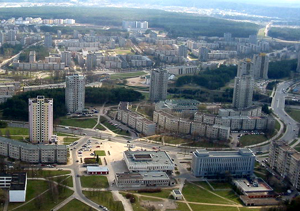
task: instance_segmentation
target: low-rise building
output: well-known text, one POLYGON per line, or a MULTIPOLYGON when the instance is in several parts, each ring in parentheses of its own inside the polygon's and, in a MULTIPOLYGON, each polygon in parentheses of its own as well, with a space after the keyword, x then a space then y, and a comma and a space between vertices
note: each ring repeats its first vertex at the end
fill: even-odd
POLYGON ((208 151, 204 149, 199 149, 193 152, 191 169, 195 177, 214 178, 223 177, 227 174, 234 177, 244 177, 251 176, 253 173, 255 160, 255 156, 250 149, 240 149, 237 151, 208 151))
POLYGON ((95 175, 93 174, 101 175, 105 175, 109 174, 109 170, 107 166, 87 166, 87 174, 90 175, 95 175))
POLYGON ((26 162, 31 163, 67 163, 68 154, 68 150, 66 146, 64 145, 42 145, 44 144, 35 145, 28 143, 13 140, 2 137, 0 137, 0 155, 8 157, 26 162))
POLYGON ((0 188, 7 189, 9 190, 9 202, 25 202, 26 198, 27 184, 27 175, 25 172, 21 172, 19 173, 8 174, 2 173, 0 175, 0 188))
POLYGON ((127 172, 123 173, 116 173, 115 178, 116 185, 121 188, 136 188, 155 187, 161 187, 170 186, 170 179, 168 175, 164 172, 144 172, 134 173, 127 172))
POLYGON ((169 156, 165 151, 124 151, 123 153, 123 157, 127 167, 130 172, 143 172, 158 171, 163 172, 170 173, 174 170, 175 166, 175 165, 172 160, 169 156))

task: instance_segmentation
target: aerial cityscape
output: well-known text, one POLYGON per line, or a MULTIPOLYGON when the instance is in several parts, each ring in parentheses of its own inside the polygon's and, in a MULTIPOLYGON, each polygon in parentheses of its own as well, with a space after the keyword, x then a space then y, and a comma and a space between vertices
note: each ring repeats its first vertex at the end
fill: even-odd
POLYGON ((0 1, 0 211, 93 211, 262 211, 292 211, 300 209, 300 31, 300 2, 295 0, 286 1, 228 0, 197 1, 165 0, 126 0, 21 0, 7 1, 0 1))

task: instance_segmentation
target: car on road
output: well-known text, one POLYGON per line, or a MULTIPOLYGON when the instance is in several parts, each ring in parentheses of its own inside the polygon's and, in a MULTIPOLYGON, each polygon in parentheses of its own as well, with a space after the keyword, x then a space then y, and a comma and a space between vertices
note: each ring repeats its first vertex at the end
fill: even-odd
POLYGON ((103 205, 99 205, 99 208, 104 208, 104 206, 103 205))
POLYGON ((76 160, 76 162, 79 162, 79 160, 76 160))
POLYGON ((80 175, 77 175, 77 177, 80 177, 80 175))
POLYGON ((83 135, 88 135, 85 133, 83 133, 83 135))

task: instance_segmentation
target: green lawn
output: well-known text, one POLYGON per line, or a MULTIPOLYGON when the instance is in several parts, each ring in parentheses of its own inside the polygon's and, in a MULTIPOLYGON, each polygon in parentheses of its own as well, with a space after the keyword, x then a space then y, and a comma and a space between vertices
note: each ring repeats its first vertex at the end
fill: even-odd
POLYGON ((71 176, 66 179, 64 184, 70 187, 73 187, 73 177, 71 176))
POLYGON ((211 186, 215 189, 231 189, 231 187, 230 183, 226 182, 209 182, 211 186))
POLYGON ((299 152, 300 152, 300 144, 297 145, 293 148, 299 152))
POLYGON ((103 150, 97 150, 93 152, 96 154, 94 155, 102 156, 106 156, 106 152, 103 150))
POLYGON ((61 211, 77 211, 92 210, 96 210, 88 206, 80 201, 76 199, 74 199, 60 209, 58 210, 61 211))
POLYGON ((14 135, 10 136, 10 140, 11 139, 19 141, 23 141, 29 140, 29 136, 24 136, 20 135, 22 136, 18 135, 14 135), (24 139, 25 137, 25 140, 24 139))
POLYGON ((67 118, 63 117, 65 118, 60 118, 59 120, 59 124, 62 125, 77 127, 84 128, 92 128, 96 125, 97 121, 98 120, 94 118, 88 119, 80 119, 72 118, 74 119, 67 118))
POLYGON ((96 129, 98 129, 103 131, 107 130, 100 124, 99 123, 96 127, 96 129))
MULTIPOLYGON (((217 196, 209 192, 205 189, 203 189, 195 185, 190 183, 186 183, 183 189, 183 194, 185 197, 187 201, 196 202, 208 203, 225 204, 234 204, 217 196)), ((228 190, 228 195, 229 199, 233 199, 232 198, 231 192, 230 194, 228 190)), ((218 191, 214 192, 217 194, 220 192, 218 191)), ((224 193, 221 194, 224 195, 224 193)))
POLYGON ((33 171, 29 170, 27 171, 28 177, 49 177, 63 175, 69 174, 72 173, 68 170, 64 170, 60 171, 56 170, 37 170, 33 171))
POLYGON ((241 146, 245 146, 261 143, 267 140, 267 138, 263 135, 243 135, 239 140, 239 141, 241 145, 241 146))
POLYGON ((286 109, 286 111, 295 121, 300 122, 300 110, 296 109, 292 109, 288 108, 290 109, 286 109))
POLYGON ((111 125, 105 117, 101 116, 100 118, 100 122, 110 130, 120 135, 128 135, 130 134, 125 131, 118 128, 113 125, 111 125))
POLYGON ((28 210, 33 211, 48 210, 52 210, 56 205, 60 203, 73 194, 73 191, 70 190, 66 188, 64 188, 61 192, 60 194, 51 194, 51 191, 46 192, 46 193, 39 197, 35 199, 29 203, 15 210, 18 211, 23 211, 28 210))
MULTIPOLYGON (((207 210, 212 211, 238 211, 240 210, 236 207, 232 207, 216 206, 200 205, 194 204, 190 204, 190 205, 192 209, 192 210, 197 211, 209 211, 207 210)), ((248 209, 251 210, 253 209, 248 209)))
POLYGON ((20 128, 9 127, 5 128, 1 128, 0 130, 3 136, 5 136, 7 132, 8 130, 9 132, 9 134, 12 135, 29 135, 29 129, 27 128, 20 128))
MULTIPOLYGON (((26 197, 26 201, 28 201, 35 197, 37 195, 43 192, 49 188, 48 182, 47 181, 33 180, 28 180, 27 187, 26 197)), ((8 211, 9 210, 10 210, 21 205, 23 203, 9 203, 8 211)))
POLYGON ((108 188, 109 186, 108 181, 106 176, 90 175, 92 176, 84 176, 80 177, 82 187, 89 188, 108 188))
POLYGON ((278 120, 275 119, 275 128, 278 132, 280 129, 280 122, 279 124, 278 120))
POLYGON ((144 192, 130 191, 131 193, 135 193, 146 196, 151 196, 163 198, 169 198, 170 192, 171 194, 172 189, 161 189, 161 192, 149 193, 144 192))
POLYGON ((142 71, 137 72, 123 73, 121 73, 110 75, 110 79, 121 79, 132 78, 137 77, 142 75, 146 75, 146 73, 142 71))
POLYGON ((80 139, 78 138, 74 138, 66 137, 63 139, 64 145, 68 145, 80 139))
POLYGON ((83 191, 83 194, 88 198, 96 203, 100 205, 106 206, 109 210, 116 211, 124 211, 124 206, 123 208, 122 202, 118 201, 114 201, 113 197, 111 192, 105 191, 83 191))

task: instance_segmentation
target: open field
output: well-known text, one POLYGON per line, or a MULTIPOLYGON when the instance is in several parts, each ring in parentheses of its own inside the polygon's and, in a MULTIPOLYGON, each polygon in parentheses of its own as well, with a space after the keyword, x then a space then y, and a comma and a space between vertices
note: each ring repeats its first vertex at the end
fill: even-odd
POLYGON ((29 129, 25 128, 20 128, 8 127, 6 128, 1 128, 0 130, 3 136, 6 136, 4 135, 8 132, 6 131, 9 131, 9 134, 12 135, 29 135, 29 129))
POLYGON ((89 188, 108 188, 109 184, 106 176, 92 175, 90 176, 81 176, 80 178, 82 187, 89 188))
POLYGON ((63 139, 64 145, 68 145, 71 144, 76 141, 80 139, 78 138, 74 138, 66 137, 63 139))
POLYGON ((111 192, 105 191, 87 191, 83 191, 83 194, 88 198, 98 204, 106 207, 110 210, 115 211, 125 211, 121 201, 114 201, 113 197, 111 192))
POLYGON ((239 140, 239 141, 241 145, 242 146, 246 146, 260 143, 265 141, 268 139, 263 135, 243 135, 239 140))
POLYGON ((74 199, 68 203, 60 209, 58 210, 61 211, 79 211, 88 210, 92 211, 96 210, 90 207, 78 200, 76 199, 74 199))
POLYGON ((59 124, 62 125, 77 127, 84 128, 92 128, 96 125, 97 121, 97 119, 93 118, 87 119, 83 119, 67 118, 63 117, 65 118, 60 118, 59 120, 59 124))
POLYGON ((208 191, 210 189, 203 189, 195 185, 190 183, 186 183, 183 189, 183 193, 187 201, 194 202, 212 203, 219 204, 233 204, 238 201, 238 197, 231 191, 214 191, 214 193, 233 201, 234 202, 230 202, 224 199, 213 194, 208 191))
POLYGON ((110 76, 110 79, 121 79, 132 78, 137 77, 143 75, 144 75, 148 74, 142 71, 137 71, 139 72, 122 73, 114 74, 110 76))
POLYGON ((286 111, 295 121, 300 122, 300 110, 296 109, 287 109, 286 111))
POLYGON ((33 171, 29 170, 27 171, 28 177, 37 177, 35 178, 42 177, 44 178, 49 177, 63 175, 64 175, 72 173, 68 170, 57 171, 56 169, 55 171, 49 170, 37 170, 33 171))

